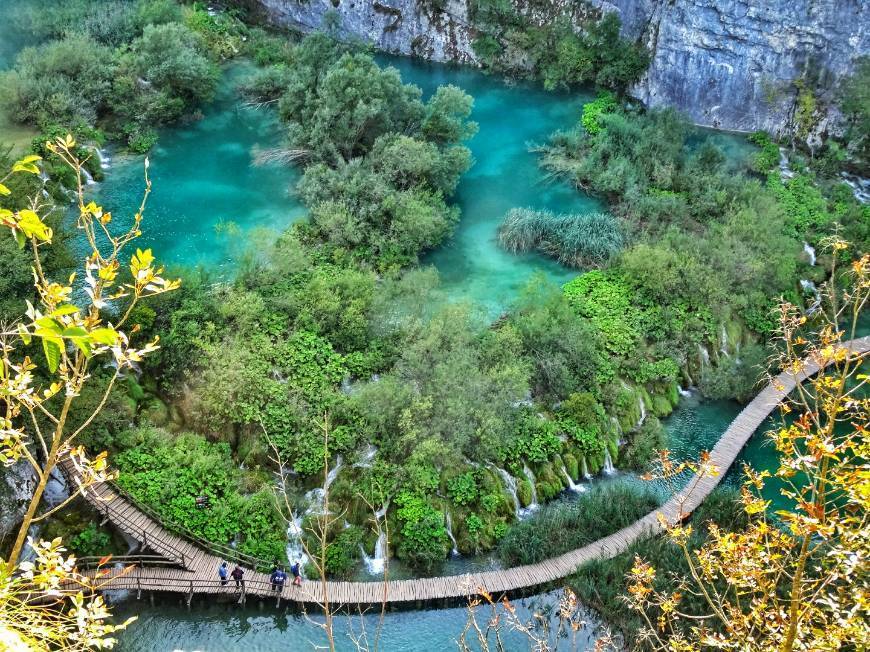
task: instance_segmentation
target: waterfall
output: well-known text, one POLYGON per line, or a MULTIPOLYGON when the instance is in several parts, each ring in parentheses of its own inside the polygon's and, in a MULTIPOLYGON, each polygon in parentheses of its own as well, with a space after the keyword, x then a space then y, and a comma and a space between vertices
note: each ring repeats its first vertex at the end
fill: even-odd
POLYGON ((638 420, 633 429, 636 430, 640 428, 644 422, 646 418, 647 414, 644 400, 642 395, 639 395, 639 405, 640 415, 638 420))
POLYGON ((495 470, 501 477, 505 485, 506 490, 512 498, 515 508, 515 514, 518 519, 521 517, 522 513, 521 505, 518 497, 517 490, 516 480, 507 470, 493 466, 495 470))
POLYGON ((814 297, 814 301, 806 313, 810 315, 817 311, 822 301, 819 290, 813 282, 805 279, 801 279, 800 284, 802 291, 806 294, 812 294, 814 297))
POLYGON ((372 467, 372 463, 378 451, 378 449, 370 443, 369 443, 366 448, 360 461, 353 465, 356 467, 367 468, 372 467))
POLYGON ((352 394, 353 389, 350 377, 346 376, 341 380, 340 390, 343 394, 348 395, 352 394))
POLYGON ((111 167, 111 158, 109 154, 103 149, 95 149, 100 161, 100 165, 101 169, 106 170, 111 167))
POLYGON ((688 397, 692 395, 691 391, 687 389, 685 389, 681 386, 678 385, 678 393, 683 397, 688 397))
POLYGON ((86 185, 90 186, 95 184, 96 182, 90 172, 86 168, 82 167, 81 169, 81 173, 86 185))
POLYGON ((588 466, 585 454, 582 458, 582 466, 581 466, 583 478, 590 481, 592 477, 588 470, 588 466))
POLYGON ((51 470, 50 475, 43 492, 43 499, 49 507, 57 506, 69 497, 69 493, 66 479, 57 467, 51 470))
POLYGON ((731 357, 728 351, 728 337, 727 330, 724 324, 721 325, 720 346, 720 352, 727 357, 731 357))
POLYGON ((335 466, 330 469, 327 475, 324 488, 328 489, 331 484, 335 479, 342 465, 343 460, 341 455, 337 455, 336 462, 335 466))
POLYGON ((298 516, 291 519, 288 524, 287 533, 288 542, 285 549, 288 560, 292 564, 297 561, 301 561, 300 567, 304 567, 308 560, 308 558, 304 551, 302 543, 302 536, 303 532, 302 527, 303 516, 298 516))
POLYGON ((613 475, 616 471, 613 464, 611 456, 609 451, 609 447, 605 446, 605 455, 603 468, 602 470, 605 475, 613 475))
POLYGON ((816 251, 808 242, 804 241, 803 244, 803 251, 807 254, 809 261, 809 266, 815 266, 816 262, 816 251))
POLYGON ((381 532, 378 537, 376 543, 373 557, 368 556, 361 543, 360 548, 363 560, 368 573, 375 575, 383 574, 385 568, 386 554, 385 556, 386 544, 386 536, 384 532, 381 532))
POLYGON ((870 179, 863 178, 856 175, 851 174, 844 171, 840 175, 843 180, 852 190, 854 196, 859 203, 864 204, 870 203, 870 179))
POLYGON ((779 167, 782 180, 783 179, 789 179, 794 178, 795 174, 790 168, 787 154, 785 148, 781 147, 779 149, 780 154, 779 167))
POLYGON ((706 347, 699 343, 698 347, 700 355, 702 370, 705 366, 709 366, 710 362, 710 357, 709 352, 706 347))
POLYGON ((527 514, 537 509, 539 506, 537 498, 536 485, 535 477, 533 473, 526 464, 524 464, 523 471, 531 486, 531 502, 524 511, 527 514))
POLYGON ((451 558, 459 557, 460 555, 455 537, 452 530, 452 516, 449 510, 444 510, 446 511, 445 522, 447 533, 452 543, 452 548, 450 554, 451 558))
POLYGON ((577 493, 581 493, 586 491, 586 487, 582 485, 575 483, 571 477, 563 463, 562 470, 563 473, 568 482, 568 487, 570 491, 577 493))

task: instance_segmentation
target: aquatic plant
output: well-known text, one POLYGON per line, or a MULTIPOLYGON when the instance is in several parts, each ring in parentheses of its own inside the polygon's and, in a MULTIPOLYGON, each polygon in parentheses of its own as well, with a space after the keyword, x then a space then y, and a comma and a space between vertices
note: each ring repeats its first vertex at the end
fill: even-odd
POLYGON ((556 215, 548 211, 539 211, 528 208, 518 208, 510 210, 499 228, 498 235, 500 246, 513 253, 536 250, 557 259, 560 263, 575 267, 601 267, 611 260, 624 246, 624 238, 616 218, 609 214, 597 212, 581 214, 556 215))

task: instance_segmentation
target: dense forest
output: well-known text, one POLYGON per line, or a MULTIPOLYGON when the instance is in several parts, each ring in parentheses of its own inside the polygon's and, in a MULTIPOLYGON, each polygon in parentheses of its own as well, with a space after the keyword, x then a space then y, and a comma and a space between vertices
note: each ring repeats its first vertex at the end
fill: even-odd
MULTIPOLYGON (((48 275, 69 275, 76 229, 62 210, 76 178, 44 145, 58 135, 73 133, 88 176, 103 178, 97 148, 107 144, 140 155, 154 147, 164 126, 192 120, 214 95, 224 61, 245 57, 258 67, 237 89, 248 105, 278 114, 287 140, 260 157, 299 169, 296 192, 309 215, 273 239, 258 235, 232 279, 218 278, 207 268, 180 268, 181 288, 135 308, 130 318, 146 341, 159 336, 160 348, 112 389, 105 408, 80 436, 89 451, 108 450, 121 487, 173 525, 269 562, 288 559, 288 522, 273 494, 279 457, 291 479, 289 500, 304 538, 317 509, 326 458, 331 469, 330 500, 343 512, 328 534, 327 572, 350 578, 378 546, 373 520, 384 509, 393 554, 420 573, 435 573, 452 552, 466 556, 496 550, 506 565, 539 561, 620 529, 655 507, 660 497, 638 484, 604 485, 567 504, 540 508, 585 478, 615 468, 642 473, 668 441, 660 420, 670 414, 688 386, 711 398, 749 400, 759 385, 776 325, 775 306, 782 297, 809 308, 829 265, 820 243, 835 232, 865 252, 870 242, 870 211, 838 177, 841 169, 866 170, 870 138, 869 61, 842 87, 843 134, 814 153, 752 133, 755 155, 746 164, 729 159, 672 110, 645 110, 624 94, 649 61, 643 47, 620 40, 618 20, 610 13, 582 35, 562 24, 539 29, 520 25, 495 2, 476 1, 474 19, 486 27, 474 45, 492 71, 502 71, 502 50, 519 46, 532 54, 532 73, 548 87, 594 85, 601 92, 566 129, 533 146, 544 170, 603 200, 606 211, 566 216, 519 206, 506 215, 497 237, 508 252, 539 251, 583 272, 562 288, 537 277, 494 322, 473 304, 444 302, 435 269, 420 264, 421 256, 447 242, 463 215, 452 200, 458 181, 475 164, 466 143, 474 136, 473 98, 456 86, 442 86, 428 98, 360 44, 341 42, 326 32, 301 37, 249 24, 243 11, 215 12, 170 0, 73 1, 56 10, 26 14, 36 46, 25 48, 0 79, 0 103, 8 120, 35 129, 31 152, 45 156, 44 176, 10 180, 11 197, 39 195, 58 206, 49 219, 56 241, 42 262, 48 275)), ((8 237, 0 242, 0 321, 12 320, 33 293, 29 254, 8 237)), ((49 525, 79 554, 101 554, 117 548, 106 529, 74 519, 49 525)), ((572 581, 583 597, 620 584, 629 555, 616 566, 586 568, 572 581)), ((97 368, 70 415, 74 426, 89 418, 114 372, 97 368)), ((609 617, 619 610, 613 589, 595 600, 609 617)), ((0 161, 5 169, 19 154, 4 148, 0 161)), ((725 497, 710 512, 728 514, 725 497)))

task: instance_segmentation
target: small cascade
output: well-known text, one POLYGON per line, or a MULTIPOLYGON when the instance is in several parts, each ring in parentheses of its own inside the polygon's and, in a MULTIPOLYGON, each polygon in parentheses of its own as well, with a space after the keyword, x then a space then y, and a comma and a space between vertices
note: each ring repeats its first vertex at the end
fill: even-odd
POLYGON ((451 558, 455 558, 461 556, 458 549, 457 542, 453 533, 452 524, 452 515, 450 511, 446 509, 445 524, 446 529, 449 537, 452 543, 452 548, 450 554, 451 558))
POLYGON ((288 524, 287 534, 288 542, 285 549, 288 560, 292 564, 297 561, 301 561, 301 568, 309 561, 302 544, 302 537, 303 531, 302 526, 303 516, 293 517, 288 524))
POLYGON ((808 242, 804 241, 803 244, 803 251, 807 254, 809 261, 809 266, 815 266, 816 262, 816 251, 808 242))
POLYGON ((111 165, 111 156, 103 149, 96 149, 97 156, 99 157, 101 169, 106 170, 110 169, 111 165))
POLYGON ((581 467, 582 475, 585 480, 591 480, 592 478, 591 474, 589 473, 587 461, 585 455, 582 458, 582 462, 581 467))
POLYGON ((611 455, 608 447, 605 447, 605 456, 602 471, 605 475, 613 475, 616 471, 612 461, 611 455))
POLYGON ((367 468, 371 467, 374 459, 378 451, 376 447, 369 443, 366 448, 364 452, 360 461, 353 465, 356 467, 363 468, 367 468))
POLYGON ((730 357, 728 350, 728 337, 727 330, 724 324, 721 325, 720 344, 720 351, 725 357, 730 357))
POLYGON ((699 343, 698 346, 701 361, 701 365, 702 369, 710 364, 710 355, 708 349, 703 345, 699 343))
POLYGON ((531 486, 531 501, 524 511, 525 515, 539 508, 536 487, 536 480, 533 473, 526 464, 524 464, 523 471, 531 486))
POLYGON ((493 466, 494 470, 499 474, 503 481, 506 489, 508 493, 512 498, 515 508, 515 514, 519 520, 522 514, 521 504, 518 497, 516 479, 505 469, 493 466))
POLYGON ((341 381, 340 390, 344 395, 350 395, 353 391, 353 387, 349 376, 345 376, 341 381))
POLYGON ((821 295, 817 287, 811 280, 801 279, 800 284, 802 291, 806 294, 812 294, 814 297, 814 302, 807 311, 807 314, 811 315, 816 312, 821 304, 821 295))
POLYGON ((369 557, 361 543, 360 548, 365 567, 368 573, 374 575, 380 575, 384 573, 386 558, 386 536, 384 532, 380 532, 375 545, 374 556, 369 557))
POLYGON ((779 163, 780 174, 782 179, 792 179, 795 175, 794 171, 790 168, 786 149, 780 146, 779 151, 780 154, 779 163))
POLYGON ((82 167, 81 170, 82 177, 84 178, 86 185, 90 186, 97 184, 90 172, 86 168, 82 167))
POLYGON ((647 417, 647 413, 644 400, 642 395, 639 395, 638 399, 639 401, 639 405, 640 415, 638 420, 633 429, 638 430, 643 424, 647 417))
POLYGON ((329 471, 327 475, 324 488, 328 489, 331 484, 335 479, 337 477, 338 473, 342 466, 343 460, 341 455, 338 455, 336 459, 336 463, 329 471))
POLYGON ((843 180, 852 190, 855 198, 859 203, 864 204, 870 203, 870 179, 860 177, 844 171, 840 173, 843 180))
POLYGON ((577 493, 581 493, 586 491, 586 487, 580 484, 575 483, 568 472, 567 468, 563 464, 562 471, 568 483, 568 489, 573 492, 577 493))
POLYGON ((685 389, 681 386, 678 385, 678 392, 680 396, 685 397, 690 397, 692 394, 691 390, 685 389))

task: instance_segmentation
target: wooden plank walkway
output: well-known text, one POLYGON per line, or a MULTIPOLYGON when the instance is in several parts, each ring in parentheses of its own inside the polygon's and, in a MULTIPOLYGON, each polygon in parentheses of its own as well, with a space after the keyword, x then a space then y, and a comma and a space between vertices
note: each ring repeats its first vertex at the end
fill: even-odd
MULTIPOLYGON (((646 515, 631 525, 583 547, 537 564, 455 576, 387 581, 359 582, 326 582, 325 589, 331 604, 364 605, 426 601, 464 597, 484 590, 494 595, 541 586, 568 576, 584 563, 592 559, 613 557, 637 540, 663 532, 660 515, 671 523, 690 514, 718 484, 751 436, 798 382, 818 372, 821 363, 807 359, 798 375, 784 371, 751 401, 732 422, 710 453, 710 460, 718 469, 718 475, 690 479, 686 486, 695 486, 689 497, 680 491, 658 509, 646 515)), ((145 546, 177 564, 179 568, 155 567, 137 567, 123 571, 112 571, 102 580, 111 579, 111 589, 167 591, 191 595, 199 593, 241 595, 233 580, 223 586, 217 578, 220 557, 170 532, 153 518, 136 507, 106 484, 87 491, 86 497, 109 521, 145 546)), ((323 604, 325 586, 319 581, 305 581, 301 587, 285 586, 280 598, 303 603, 323 604)), ((267 575, 248 569, 245 574, 245 595, 276 596, 271 590, 267 575)), ((843 347, 862 357, 870 350, 870 336, 843 343, 843 347)), ((73 478, 76 471, 68 461, 63 468, 73 478)))

